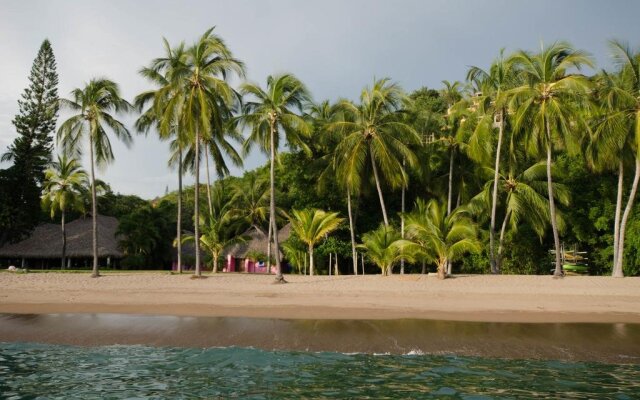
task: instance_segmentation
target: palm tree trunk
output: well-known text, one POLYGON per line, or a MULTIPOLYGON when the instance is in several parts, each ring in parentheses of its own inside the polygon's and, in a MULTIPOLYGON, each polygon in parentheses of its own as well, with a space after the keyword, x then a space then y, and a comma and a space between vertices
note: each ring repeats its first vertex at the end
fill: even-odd
POLYGON ((218 263, 219 256, 218 252, 212 252, 213 261, 212 272, 213 273, 217 273, 218 271, 218 263))
POLYGON ((275 123, 273 120, 270 125, 270 219, 271 219, 276 265, 276 282, 280 283, 284 283, 286 282, 283 276, 281 266, 277 224, 276 223, 275 187, 275 155, 276 157, 275 148, 275 123))
POLYGON ((422 267, 421 274, 423 274, 423 276, 426 272, 426 263, 423 259, 422 263, 422 267))
POLYGON ((200 221, 199 198, 199 166, 200 168, 199 159, 199 133, 197 131, 195 141, 195 185, 194 190, 195 194, 194 205, 194 232, 195 240, 194 238, 195 246, 195 272, 196 276, 201 277, 200 252, 200 238, 199 225, 200 221))
POLYGON ((377 190, 382 210, 384 223, 387 228, 389 225, 386 209, 382 192, 380 182, 376 165, 373 153, 369 145, 369 150, 371 162, 375 180, 377 190))
POLYGON ((180 144, 178 151, 179 151, 178 180, 178 193, 177 208, 178 206, 177 215, 177 262, 178 264, 177 269, 178 273, 182 273, 182 262, 181 253, 182 249, 181 236, 182 202, 182 149, 180 144))
POLYGON ((499 238, 499 243, 497 255, 496 260, 497 265, 497 269, 500 270, 501 268, 502 257, 503 245, 504 237, 508 220, 510 216, 511 211, 508 211, 506 214, 504 219, 502 225, 499 238))
POLYGON ((309 245, 309 251, 308 249, 309 255, 309 268, 310 276, 313 276, 314 274, 314 263, 313 250, 313 246, 311 245, 309 245))
POLYGON ((269 223, 267 239, 267 260, 265 264, 266 270, 266 271, 269 275, 271 272, 271 267, 272 263, 271 262, 272 240, 272 230, 271 217, 269 217, 269 223))
MULTIPOLYGON (((405 191, 406 193, 405 185, 402 186, 401 201, 401 238, 404 239, 405 237, 405 223, 404 219, 405 209, 405 191)), ((400 262, 400 274, 404 275, 405 271, 405 261, 403 257, 400 262)), ((403 157, 403 170, 404 170, 406 162, 406 161, 403 157)))
POLYGON ((443 259, 439 259, 437 263, 437 270, 438 278, 441 279, 445 279, 446 277, 446 273, 445 269, 449 263, 447 259, 443 259))
POLYGON ((206 165, 206 175, 207 183, 206 181, 207 193, 207 197, 208 203, 209 213, 210 217, 213 213, 212 207, 211 188, 210 174, 209 167, 209 160, 208 151, 206 143, 205 142, 204 149, 204 153, 206 165))
POLYGON ((496 219, 497 199, 498 191, 499 173, 500 157, 504 125, 503 116, 503 112, 499 111, 500 119, 498 140, 496 152, 494 176, 491 211, 490 234, 490 256, 491 274, 497 274, 500 272, 498 266, 495 253, 495 227, 496 219))
POLYGON ((453 181, 453 173, 454 159, 455 153, 453 148, 452 147, 450 158, 449 172, 448 183, 448 190, 447 213, 448 216, 451 213, 452 209, 452 203, 453 181))
POLYGON ((622 211, 622 202, 624 186, 624 165, 622 159, 619 164, 618 184, 617 193, 616 208, 614 222, 614 246, 613 250, 614 252, 612 273, 614 272, 617 264, 619 237, 620 220, 622 211))
POLYGON ((99 277, 98 256, 98 249, 97 226, 97 198, 96 194, 94 158, 93 139, 93 134, 90 137, 90 143, 89 147, 90 151, 91 176, 91 180, 92 210, 92 240, 93 262, 93 266, 92 277, 99 277))
POLYGON ((638 154, 636 158, 635 172, 631 190, 620 225, 617 256, 616 264, 612 274, 613 277, 624 277, 623 269, 624 249, 625 234, 628 218, 632 210, 640 178, 640 154, 638 154))
POLYGON ((561 259, 559 235, 557 225, 555 202, 553 193, 552 172, 552 151, 551 134, 548 119, 546 122, 547 138, 547 174, 548 192, 550 211, 550 216, 554 240, 555 258, 555 265, 554 276, 562 276, 563 274, 561 259))
POLYGON ((351 202, 351 194, 348 188, 347 193, 348 212, 351 240, 352 254, 354 270, 354 274, 358 276, 358 264, 356 247, 355 240, 354 224, 353 220, 351 202))
POLYGON ((61 270, 65 269, 66 249, 66 240, 65 219, 65 210, 63 209, 61 213, 61 220, 62 240, 62 244, 61 265, 61 270))

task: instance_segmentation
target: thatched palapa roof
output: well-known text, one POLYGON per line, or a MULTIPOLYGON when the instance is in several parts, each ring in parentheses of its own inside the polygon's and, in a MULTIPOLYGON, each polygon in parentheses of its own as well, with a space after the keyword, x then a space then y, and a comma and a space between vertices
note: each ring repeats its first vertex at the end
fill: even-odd
MULTIPOLYGON (((236 258, 246 258, 246 255, 250 252, 259 252, 265 254, 267 253, 267 243, 268 241, 267 234, 260 230, 255 228, 253 228, 248 231, 244 235, 249 238, 246 241, 238 243, 230 247, 223 252, 223 256, 231 255, 236 258)), ((278 238, 280 243, 281 243, 289 238, 291 231, 291 227, 289 223, 278 230, 278 238)))
MULTIPOLYGON (((0 257, 9 258, 60 258, 62 254, 62 234, 60 225, 47 223, 37 226, 29 238, 17 243, 3 246, 0 250, 0 257)), ((65 225, 67 239, 66 256, 74 258, 92 257, 92 217, 82 218, 77 219, 65 225)), ((98 251, 99 257, 107 257, 120 258, 125 257, 118 244, 120 238, 116 234, 118 226, 118 220, 112 217, 97 215, 98 233, 98 251)))

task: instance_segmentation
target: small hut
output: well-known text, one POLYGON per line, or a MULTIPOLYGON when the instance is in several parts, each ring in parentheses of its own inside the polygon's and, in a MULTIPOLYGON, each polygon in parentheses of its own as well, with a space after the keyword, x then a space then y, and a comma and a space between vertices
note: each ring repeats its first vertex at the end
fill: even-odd
MULTIPOLYGON (((18 265, 24 268, 59 268, 62 255, 62 238, 61 225, 46 223, 38 226, 27 239, 13 244, 8 244, 0 248, 0 264, 5 265, 18 265)), ((77 219, 65 225, 67 240, 66 252, 67 262, 66 269, 89 267, 93 258, 92 243, 92 217, 82 218, 77 219)), ((118 220, 112 217, 97 215, 98 233, 98 254, 100 264, 109 267, 116 267, 124 255, 119 246, 119 238, 117 234, 118 220)))
MULTIPOLYGON (((256 228, 252 228, 244 234, 247 240, 236 244, 230 247, 223 252, 223 256, 225 259, 224 272, 268 273, 267 267, 268 261, 257 261, 253 255, 258 254, 266 255, 268 252, 268 239, 266 233, 256 228)), ((288 239, 291 233, 291 226, 288 224, 278 230, 278 234, 279 244, 288 239)), ((271 265, 271 272, 275 274, 275 266, 271 265)), ((284 255, 280 251, 280 258, 284 255)))

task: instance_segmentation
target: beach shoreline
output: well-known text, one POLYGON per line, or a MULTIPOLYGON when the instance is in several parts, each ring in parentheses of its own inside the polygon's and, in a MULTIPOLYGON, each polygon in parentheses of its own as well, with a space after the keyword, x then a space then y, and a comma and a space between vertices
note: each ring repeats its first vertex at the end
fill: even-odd
POLYGON ((117 272, 93 279, 87 274, 44 273, 22 274, 0 273, 0 313, 21 314, 92 313, 293 319, 345 319, 364 320, 387 319, 422 319, 483 322, 582 323, 640 323, 640 278, 583 277, 579 276, 554 279, 550 276, 476 275, 461 275, 442 281, 434 277, 422 275, 364 276, 309 276, 287 275, 287 285, 272 285, 273 275, 221 274, 195 280, 186 274, 117 272))

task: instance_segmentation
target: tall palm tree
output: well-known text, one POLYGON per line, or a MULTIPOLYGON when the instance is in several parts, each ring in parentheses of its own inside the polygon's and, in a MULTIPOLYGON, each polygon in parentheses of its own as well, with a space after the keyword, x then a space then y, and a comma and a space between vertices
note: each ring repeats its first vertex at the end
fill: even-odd
MULTIPOLYGON (((177 166, 178 174, 178 190, 176 236, 177 252, 177 263, 178 273, 182 273, 182 188, 183 166, 183 152, 189 141, 185 131, 178 128, 178 111, 172 113, 165 110, 172 95, 181 88, 172 81, 179 79, 174 76, 185 70, 186 58, 187 54, 183 43, 172 49, 165 38, 163 44, 165 51, 165 57, 154 60, 151 66, 140 69, 140 74, 157 87, 144 92, 135 97, 134 104, 141 113, 135 124, 137 131, 147 134, 151 128, 155 128, 161 140, 171 140, 171 146, 172 154, 169 161, 169 166, 177 166), (165 122, 164 118, 172 118, 165 122)), ((173 103, 173 107, 178 107, 178 103, 173 103)))
MULTIPOLYGON (((172 58, 155 59, 151 68, 162 73, 171 71, 166 93, 158 97, 163 100, 159 108, 164 114, 161 119, 161 130, 170 131, 170 124, 176 121, 176 128, 187 135, 192 149, 195 178, 194 190, 195 194, 194 205, 195 236, 199 237, 200 214, 199 199, 200 183, 199 179, 201 144, 216 141, 224 141, 230 130, 228 124, 230 116, 239 99, 236 92, 232 89, 227 79, 232 74, 244 77, 244 67, 241 61, 235 59, 223 39, 212 32, 214 28, 210 28, 200 37, 198 41, 186 50, 184 56, 179 62, 172 64, 172 58)), ((195 240, 196 276, 201 276, 199 245, 201 241, 195 240)), ((217 168, 225 168, 217 164, 217 168)))
POLYGON ((402 239, 400 233, 391 226, 382 225, 377 229, 367 233, 362 236, 363 244, 358 247, 363 249, 374 264, 375 263, 381 270, 382 277, 392 274, 393 266, 403 259, 410 262, 414 260, 414 245, 412 242, 402 239))
POLYGON ((480 116, 484 119, 488 119, 487 123, 478 123, 478 129, 485 129, 489 126, 492 131, 497 124, 498 134, 497 143, 495 149, 495 160, 491 207, 490 232, 490 258, 491 272, 495 274, 500 273, 495 252, 495 238, 496 214, 498 199, 498 190, 501 154, 503 139, 507 116, 508 91, 516 84, 516 74, 510 59, 504 57, 504 50, 501 50, 499 57, 492 63, 488 71, 474 66, 468 71, 467 80, 474 82, 481 90, 480 94, 484 113, 480 116))
POLYGON ((51 167, 45 170, 45 179, 43 188, 42 199, 43 207, 50 210, 51 218, 53 218, 58 210, 61 214, 62 246, 61 269, 65 269, 66 253, 66 239, 65 220, 66 212, 73 210, 84 211, 83 189, 88 187, 88 180, 87 175, 76 159, 69 158, 65 155, 59 155, 57 162, 52 163, 51 167))
POLYGON ((606 168, 608 164, 617 164, 618 174, 618 187, 614 228, 614 264, 612 270, 612 277, 623 277, 624 245, 627 221, 633 208, 640 178, 640 51, 634 51, 625 43, 613 40, 609 43, 618 69, 615 75, 603 73, 599 80, 601 101, 603 110, 603 117, 597 119, 593 140, 597 142, 599 163, 606 168), (633 159, 635 166, 635 171, 629 195, 623 213, 622 208, 624 185, 624 168, 626 159, 633 159))
POLYGON ((358 264, 355 235, 355 222, 353 217, 352 202, 352 195, 357 195, 356 188, 350 187, 348 179, 344 176, 337 173, 337 161, 341 158, 337 151, 337 145, 342 138, 341 135, 344 132, 331 129, 330 124, 341 118, 339 108, 330 104, 327 100, 312 106, 308 115, 312 120, 314 128, 314 135, 319 143, 321 143, 326 152, 325 160, 327 164, 325 169, 318 180, 318 188, 321 193, 326 190, 327 182, 337 182, 346 193, 347 209, 350 232, 352 252, 352 258, 354 274, 358 275, 358 264))
POLYGON ((309 92, 301 81, 291 74, 268 76, 266 90, 256 84, 246 83, 241 86, 241 93, 250 99, 243 105, 243 114, 240 120, 244 126, 250 127, 250 134, 244 144, 244 150, 246 154, 255 143, 264 151, 269 151, 270 167, 270 201, 269 224, 273 236, 276 267, 276 282, 285 282, 282 272, 280 257, 280 250, 276 220, 275 183, 275 163, 280 140, 280 131, 284 131, 285 137, 290 146, 298 146, 308 150, 300 137, 309 135, 310 129, 304 118, 295 112, 301 112, 310 98, 309 92))
POLYGON ((480 244, 477 238, 477 233, 475 225, 468 216, 468 212, 462 208, 457 208, 447 215, 446 204, 439 204, 434 198, 425 204, 419 198, 416 203, 415 211, 407 215, 407 233, 409 238, 415 241, 424 249, 430 249, 432 255, 436 260, 439 278, 443 280, 446 276, 446 268, 449 263, 455 261, 466 253, 480 252, 480 244))
POLYGON ((338 217, 338 212, 330 213, 317 209, 315 210, 292 210, 291 226, 293 230, 301 240, 307 244, 309 257, 309 266, 310 275, 314 275, 314 263, 313 252, 315 244, 327 235, 337 229, 344 220, 338 217))
POLYGON ((524 84, 508 91, 512 97, 510 103, 514 110, 514 130, 524 134, 524 141, 534 156, 546 151, 547 181, 551 223, 554 238, 555 258, 555 268, 554 275, 561 276, 563 272, 561 263, 560 244, 553 191, 552 170, 553 154, 554 147, 561 145, 569 149, 576 142, 575 135, 581 122, 576 107, 583 103, 590 88, 590 81, 582 75, 568 73, 567 70, 574 68, 578 69, 585 65, 594 66, 590 57, 586 52, 573 49, 567 42, 557 42, 548 47, 543 47, 537 55, 521 50, 512 57, 524 84))
POLYGON ((455 140, 457 137, 456 133, 460 118, 455 118, 455 115, 453 111, 453 106, 463 98, 461 90, 461 83, 457 81, 452 83, 447 80, 443 80, 444 87, 440 92, 441 97, 443 98, 447 106, 447 120, 446 129, 449 133, 448 140, 444 140, 444 143, 448 145, 449 151, 448 197, 447 198, 447 212, 450 213, 452 209, 453 179, 454 165, 457 141, 455 140))
POLYGON ((406 184, 408 177, 403 165, 403 159, 411 168, 417 164, 417 158, 408 145, 420 143, 420 138, 415 130, 401 118, 399 111, 407 99, 399 85, 392 83, 387 78, 374 81, 373 86, 362 91, 358 105, 346 100, 340 101, 337 105, 339 112, 339 120, 330 124, 328 129, 342 133, 342 139, 336 150, 336 170, 338 175, 342 177, 349 196, 351 191, 357 192, 361 188, 368 162, 372 171, 379 199, 385 226, 389 226, 389 221, 382 191, 382 181, 383 177, 394 189, 406 184))
POLYGON ((113 114, 120 112, 126 112, 132 109, 131 105, 121 97, 118 85, 114 82, 103 78, 93 79, 82 88, 76 88, 71 93, 72 99, 60 99, 61 106, 77 113, 63 122, 58 131, 57 137, 68 154, 81 155, 82 140, 86 138, 88 142, 90 161, 92 208, 92 230, 93 266, 92 277, 99 277, 98 259, 97 214, 95 175, 95 165, 105 165, 114 159, 110 141, 107 132, 109 130, 128 147, 132 141, 131 134, 124 124, 116 119, 113 114))

